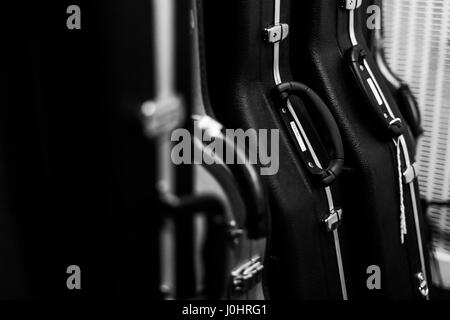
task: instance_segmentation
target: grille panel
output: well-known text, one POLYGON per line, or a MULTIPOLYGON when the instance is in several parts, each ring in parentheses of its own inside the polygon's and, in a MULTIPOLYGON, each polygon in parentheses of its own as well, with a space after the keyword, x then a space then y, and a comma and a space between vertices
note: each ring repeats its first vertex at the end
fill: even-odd
MULTIPOLYGON (((430 201, 446 201, 450 199, 450 0, 390 0, 383 2, 384 46, 388 64, 397 75, 409 84, 419 103, 422 114, 423 127, 425 132, 419 143, 417 157, 419 172, 419 180, 421 196, 430 201)), ((450 208, 432 207, 428 213, 428 218, 433 234, 433 246, 445 252, 450 255, 450 208)))

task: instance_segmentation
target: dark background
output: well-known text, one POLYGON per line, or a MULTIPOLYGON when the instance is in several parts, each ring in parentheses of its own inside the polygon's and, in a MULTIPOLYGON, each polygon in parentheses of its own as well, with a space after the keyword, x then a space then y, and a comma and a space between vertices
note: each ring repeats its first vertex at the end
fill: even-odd
POLYGON ((153 97, 150 9, 150 1, 46 1, 8 2, 3 9, 5 36, 2 41, 3 60, 1 73, 6 81, 6 91, 0 113, 0 298, 64 298, 102 296, 147 297, 158 298, 158 234, 160 219, 155 193, 155 158, 154 145, 143 136, 137 112, 140 105, 153 97), (82 290, 68 291, 66 285, 66 268, 72 264, 80 266, 82 275, 82 290), (81 7, 81 30, 67 30, 67 7, 74 4, 81 7))

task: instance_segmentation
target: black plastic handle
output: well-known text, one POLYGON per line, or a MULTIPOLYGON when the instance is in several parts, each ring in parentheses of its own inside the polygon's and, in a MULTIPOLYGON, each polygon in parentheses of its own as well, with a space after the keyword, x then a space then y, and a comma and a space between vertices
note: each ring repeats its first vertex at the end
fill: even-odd
POLYGON ((250 163, 244 150, 243 150, 236 146, 233 140, 231 140, 225 136, 223 136, 228 150, 230 149, 234 150, 234 156, 238 159, 236 163, 228 165, 237 180, 239 188, 243 195, 243 199, 247 209, 247 214, 246 225, 249 237, 255 239, 265 237, 268 235, 268 220, 268 207, 262 182, 258 173, 254 165, 250 163))
POLYGON ((364 64, 367 54, 365 50, 358 46, 353 46, 348 53, 348 58, 350 66, 359 86, 373 110, 373 113, 385 129, 390 138, 396 138, 403 134, 403 125, 400 119, 395 119, 391 117, 383 101, 380 105, 377 100, 376 94, 380 95, 374 83, 372 89, 368 81, 377 81, 372 78, 369 72, 364 64), (373 90, 377 91, 374 94, 373 90))
POLYGON ((321 98, 310 88, 302 83, 294 82, 281 83, 275 87, 275 93, 283 102, 287 103, 287 101, 291 95, 301 96, 304 95, 312 102, 321 116, 325 126, 329 132, 330 137, 334 148, 334 156, 326 169, 319 169, 312 173, 320 178, 321 182, 326 186, 331 185, 342 172, 344 164, 344 149, 340 132, 335 120, 329 109, 321 98))
MULTIPOLYGON (((235 141, 229 138, 221 131, 215 130, 214 138, 219 139, 221 143, 224 143, 226 152, 232 152, 235 160, 234 164, 227 164, 225 165, 231 172, 236 182, 244 203, 246 209, 245 226, 247 230, 249 238, 254 239, 262 238, 268 236, 268 206, 262 182, 255 166, 251 164, 244 150, 235 145, 235 141)), ((219 124, 214 120, 210 118, 209 121, 216 129, 219 124)), ((208 128, 202 127, 203 130, 208 130, 208 128)), ((225 162, 223 158, 221 162, 225 162)))

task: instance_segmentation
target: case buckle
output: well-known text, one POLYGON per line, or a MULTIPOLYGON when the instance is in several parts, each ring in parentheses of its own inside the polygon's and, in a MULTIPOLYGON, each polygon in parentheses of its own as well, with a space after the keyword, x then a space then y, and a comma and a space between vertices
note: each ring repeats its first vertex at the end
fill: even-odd
POLYGON ((341 209, 332 209, 330 213, 323 221, 325 228, 328 232, 331 232, 337 230, 341 223, 343 214, 343 210, 341 209))
POLYGON ((276 25, 270 26, 264 29, 264 41, 271 43, 276 43, 280 42, 286 38, 288 38, 287 37, 289 33, 289 25, 287 24, 280 24, 276 25))
POLYGON ((232 295, 239 295, 249 291, 251 289, 262 280, 262 271, 264 267, 261 261, 261 257, 257 256, 249 261, 243 265, 234 270, 231 274, 232 280, 232 295))
POLYGON ((426 281, 422 272, 420 272, 415 275, 415 276, 418 281, 419 284, 418 289, 420 293, 423 297, 427 297, 429 293, 429 289, 427 281, 426 281))
POLYGON ((417 163, 413 163, 413 164, 409 166, 405 172, 403 174, 403 178, 405 183, 408 184, 412 182, 416 179, 417 175, 417 163))
POLYGON ((362 0, 342 0, 341 3, 342 8, 343 8, 347 10, 354 10, 358 8, 362 5, 362 0))

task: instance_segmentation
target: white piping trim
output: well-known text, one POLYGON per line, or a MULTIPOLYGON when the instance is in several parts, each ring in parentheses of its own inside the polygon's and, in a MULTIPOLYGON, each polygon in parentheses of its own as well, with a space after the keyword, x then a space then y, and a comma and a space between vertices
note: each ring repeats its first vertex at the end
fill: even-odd
POLYGON ((349 13, 349 33, 351 42, 353 46, 357 46, 358 44, 358 43, 355 32, 354 23, 355 16, 354 15, 354 10, 350 10, 349 13))
POLYGON ((377 89, 376 89, 373 81, 372 78, 368 78, 367 81, 369 85, 371 90, 377 101, 379 106, 383 105, 383 102, 379 93, 377 89))
MULTIPOLYGON (((421 267, 424 278, 424 280, 428 283, 427 279, 427 275, 424 257, 422 238, 419 219, 418 209, 416 201, 415 202, 416 196, 414 182, 410 182, 409 185, 414 217, 418 246, 420 257, 421 263, 421 267)), ((411 166, 411 163, 406 142, 404 136, 399 137, 399 142, 403 150, 403 154, 406 166, 408 167, 411 166)), ((429 300, 429 295, 427 295, 425 299, 429 300)))
POLYGON ((273 66, 274 80, 277 85, 281 83, 282 83, 279 66, 279 42, 275 43, 274 44, 274 62, 273 66))

